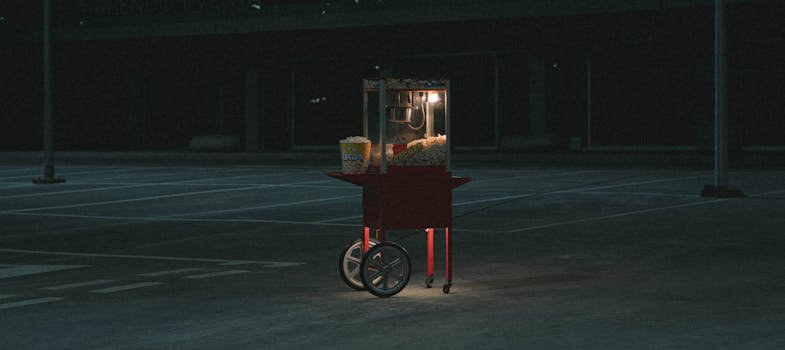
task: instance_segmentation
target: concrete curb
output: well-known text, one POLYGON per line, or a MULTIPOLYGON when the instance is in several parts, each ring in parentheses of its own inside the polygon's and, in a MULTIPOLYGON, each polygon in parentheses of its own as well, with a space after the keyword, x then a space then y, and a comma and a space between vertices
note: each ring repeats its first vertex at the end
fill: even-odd
MULTIPOLYGON (((469 164, 482 164, 492 166, 515 166, 538 165, 563 166, 623 166, 686 167, 690 168, 713 169, 713 154, 696 152, 676 153, 656 153, 562 152, 533 153, 489 152, 456 152, 453 156, 454 165, 469 164)), ((192 163, 208 162, 225 163, 311 163, 340 164, 339 152, 265 152, 261 153, 225 152, 160 151, 97 152, 65 151, 55 153, 56 163, 81 162, 150 162, 154 163, 167 162, 192 163)), ((745 152, 732 154, 730 158, 731 168, 785 168, 785 153, 757 153, 745 152)), ((17 152, 0 152, 0 162, 37 163, 42 162, 42 153, 38 151, 21 151, 17 152)))

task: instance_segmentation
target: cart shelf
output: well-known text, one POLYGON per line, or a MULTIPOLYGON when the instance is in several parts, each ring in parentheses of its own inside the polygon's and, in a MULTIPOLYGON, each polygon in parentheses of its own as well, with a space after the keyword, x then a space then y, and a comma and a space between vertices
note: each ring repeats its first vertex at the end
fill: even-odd
POLYGON ((328 176, 340 179, 363 187, 363 220, 364 226, 382 230, 415 229, 434 227, 451 227, 452 211, 452 190, 471 181, 470 177, 455 177, 442 166, 389 166, 387 174, 353 174, 327 173, 328 176))

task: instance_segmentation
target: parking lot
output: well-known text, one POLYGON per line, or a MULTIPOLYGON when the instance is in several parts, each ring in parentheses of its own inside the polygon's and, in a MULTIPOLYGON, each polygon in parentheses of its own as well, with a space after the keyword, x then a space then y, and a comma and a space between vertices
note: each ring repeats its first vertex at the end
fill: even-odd
MULTIPOLYGON (((40 166, 20 161, 0 164, 0 348, 5 349, 327 349, 379 348, 538 349, 780 349, 785 347, 785 223, 785 171, 741 168, 730 173, 731 184, 745 192, 746 198, 701 198, 700 190, 712 181, 711 169, 679 167, 502 166, 487 164, 457 163, 453 174, 472 177, 472 182, 453 191, 454 284, 449 295, 438 288, 425 289, 425 234, 417 231, 390 232, 390 238, 407 248, 413 264, 412 280, 400 294, 386 300, 346 287, 337 273, 340 249, 362 234, 361 188, 323 175, 340 168, 329 163, 263 163, 259 162, 190 164, 85 162, 58 165, 58 175, 68 180, 62 184, 34 185, 30 181, 41 174, 40 166)), ((436 288, 443 284, 443 237, 436 235, 436 288)))

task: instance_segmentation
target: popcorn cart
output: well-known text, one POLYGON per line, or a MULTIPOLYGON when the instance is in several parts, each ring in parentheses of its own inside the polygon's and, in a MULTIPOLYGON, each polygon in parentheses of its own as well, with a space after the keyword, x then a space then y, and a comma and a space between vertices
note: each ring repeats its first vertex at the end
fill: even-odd
POLYGON ((427 241, 427 270, 426 287, 432 287, 434 272, 434 234, 437 228, 443 229, 445 236, 445 276, 444 293, 449 293, 452 282, 452 247, 451 243, 452 205, 452 190, 470 181, 469 177, 454 177, 451 172, 450 137, 449 80, 430 81, 407 79, 369 79, 363 81, 364 115, 364 135, 341 140, 342 160, 342 172, 333 172, 326 175, 363 187, 363 236, 346 246, 339 256, 339 271, 343 280, 349 287, 359 290, 366 290, 379 297, 390 297, 401 291, 410 280, 411 264, 406 248, 387 239, 387 231, 413 229, 425 231, 427 241))

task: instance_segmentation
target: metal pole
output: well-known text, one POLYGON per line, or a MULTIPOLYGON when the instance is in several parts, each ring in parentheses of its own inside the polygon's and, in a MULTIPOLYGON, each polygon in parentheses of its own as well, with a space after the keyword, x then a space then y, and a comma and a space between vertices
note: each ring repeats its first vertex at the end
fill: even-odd
POLYGON ((499 146, 499 116, 500 112, 499 101, 500 101, 499 96, 500 81, 499 76, 499 54, 495 52, 494 57, 494 70, 493 74, 494 94, 494 149, 498 150, 499 146))
POLYGON ((591 48, 587 52, 587 108, 586 112, 587 116, 587 135, 586 140, 587 144, 586 146, 588 150, 591 150, 592 144, 592 63, 591 48))
POLYGON ((728 170, 727 95, 727 59, 726 36, 726 7, 725 0, 715 0, 714 5, 715 9, 714 28, 715 33, 714 40, 714 126, 714 185, 706 185, 701 196, 716 197, 744 197, 742 190, 728 188, 728 170))
POLYGON ((43 24, 42 28, 43 36, 42 38, 43 52, 43 140, 44 178, 33 179, 33 183, 53 183, 64 182, 64 180, 55 177, 54 156, 53 124, 52 109, 52 80, 51 57, 51 12, 49 0, 43 0, 43 24))
POLYGON ((445 118, 446 116, 445 125, 445 135, 446 141, 445 160, 447 171, 451 171, 452 154, 452 141, 451 118, 452 103, 451 92, 451 83, 448 79, 446 83, 445 100, 445 118))
POLYGON ((727 188, 727 105, 727 68, 726 63, 727 59, 725 31, 725 0, 715 0, 715 45, 714 62, 715 68, 714 73, 715 83, 714 98, 715 120, 714 130, 715 144, 715 155, 714 184, 715 188, 727 188))
POLYGON ((386 126, 387 122, 386 109, 386 77, 379 80, 379 133, 380 141, 379 139, 380 149, 380 174, 386 174, 387 170, 386 145, 386 126))
POLYGON ((290 73, 290 119, 290 149, 294 150, 296 146, 295 141, 295 121, 296 105, 295 101, 296 95, 296 78, 294 69, 293 67, 290 73))

